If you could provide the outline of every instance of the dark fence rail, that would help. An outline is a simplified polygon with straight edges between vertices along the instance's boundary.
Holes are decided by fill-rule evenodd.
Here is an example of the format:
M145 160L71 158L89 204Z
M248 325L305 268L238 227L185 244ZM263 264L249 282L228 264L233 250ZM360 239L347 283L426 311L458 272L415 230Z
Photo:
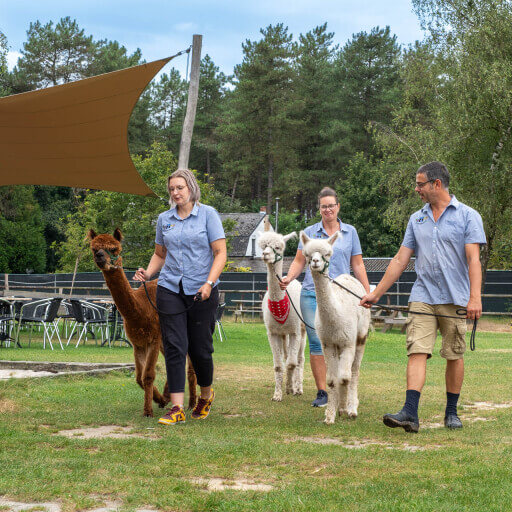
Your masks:
M55 274L0 274L0 294L19 296L71 296L80 298L109 297L110 293L106 285L101 272L91 272L89 273L77 273L73 282L73 274L69 273ZM229 307L233 307L236 300L252 300L256 302L261 300L267 286L266 273L224 273L221 277L220 291L224 293L226 302ZM487 274L483 297L483 308L486 313L493 314L512 314L512 271L494 271L490 270ZM383 298L382 303L394 305L407 305L409 295L416 276L415 272L404 272L398 281L394 284ZM371 284L377 284L384 272L367 272ZM133 273L126 271L127 278L135 289L139 283L132 281Z

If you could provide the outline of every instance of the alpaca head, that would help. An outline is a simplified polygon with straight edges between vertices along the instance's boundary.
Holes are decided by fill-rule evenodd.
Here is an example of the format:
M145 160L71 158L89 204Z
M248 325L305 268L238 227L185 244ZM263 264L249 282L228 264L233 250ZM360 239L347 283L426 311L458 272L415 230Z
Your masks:
M312 239L308 237L304 231L300 231L300 239L303 245L303 253L312 272L318 272L322 273L326 272L329 265L329 262L333 252L333 246L340 234L339 230L332 235L332 236L327 239Z
M283 259L283 257L287 241L296 236L296 232L293 232L287 235L282 235L276 232L270 231L270 223L265 219L265 231L260 236L257 243L262 250L262 258L265 263L274 264Z
M90 229L88 233L88 237L90 241L90 246L94 256L94 261L100 270L113 270L122 267L122 259L120 255L122 248L121 242L123 238L121 231L117 227L112 235L108 234L96 234L94 230Z

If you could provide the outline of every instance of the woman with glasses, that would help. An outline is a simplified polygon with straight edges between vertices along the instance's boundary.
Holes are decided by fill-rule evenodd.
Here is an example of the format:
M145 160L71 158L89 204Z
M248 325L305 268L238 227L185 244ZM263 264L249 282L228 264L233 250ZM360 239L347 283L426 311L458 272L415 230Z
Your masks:
M362 255L362 251L356 229L352 226L341 222L338 216L340 206L336 192L328 187L324 187L318 195L318 206L322 218L320 222L308 227L304 231L311 238L324 239L329 237L337 231L341 231L342 235L336 241L333 247L333 252L328 269L329 277L334 278L343 273L350 273L351 267L355 277L361 282L368 294L370 289ZM317 397L312 403L312 407L323 407L327 405L326 378L326 367L321 343L314 329L306 326L309 343L310 355L310 363L317 390ZM315 289L310 269L306 267L306 272L302 287L300 307L305 323L310 326L314 326L316 307L316 298ZM289 283L300 275L306 265L306 260L302 252L302 245L300 242L295 258L290 267L287 276L282 279L281 288L285 290Z
M205 419L208 415L215 395L211 386L213 378L213 334L219 297L217 285L226 261L226 240L220 217L214 208L200 203L200 188L191 170L184 169L175 171L168 179L168 189L171 208L158 216L156 231L155 250L147 269L139 268L133 279L144 282L160 271L157 290L157 304L165 356L166 369L172 407L158 422L170 426L185 421L184 398L186 358L188 352L201 390L199 401L190 416L194 419Z

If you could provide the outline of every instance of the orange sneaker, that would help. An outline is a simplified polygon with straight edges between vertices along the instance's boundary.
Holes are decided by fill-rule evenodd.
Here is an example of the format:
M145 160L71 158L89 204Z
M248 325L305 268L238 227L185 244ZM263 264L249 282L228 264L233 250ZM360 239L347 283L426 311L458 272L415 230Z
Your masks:
M211 394L209 399L204 399L200 397L196 406L191 415L192 419L205 419L209 414L211 407L211 405L215 397L214 389L211 389Z
M183 407L175 405L162 417L157 421L161 424L169 425L173 425L178 423L182 423L186 421L185 413Z

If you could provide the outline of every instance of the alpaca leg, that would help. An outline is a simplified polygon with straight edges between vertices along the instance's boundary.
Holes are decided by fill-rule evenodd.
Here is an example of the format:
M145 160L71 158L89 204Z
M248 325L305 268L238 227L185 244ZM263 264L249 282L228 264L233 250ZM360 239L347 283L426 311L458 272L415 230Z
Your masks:
M350 418L356 418L358 414L358 407L359 403L358 396L358 391L359 371L365 348L365 344L357 345L354 360L352 366L352 376L348 388L348 394L347 413Z
M325 413L325 424L333 424L335 420L336 414L338 407L338 376L339 354L338 347L331 345L326 347L323 343L324 356L326 364L327 373L328 401Z
M269 333L269 341L271 346L273 357L274 368L275 384L275 389L274 394L272 398L273 401L282 401L282 387L284 372L284 359L283 355L284 348L281 340L281 336Z
M144 367L146 356L145 352L146 352L144 348L141 348L134 345L134 352L135 372L135 376L137 384L143 389L144 389L142 378Z
M305 359L304 355L306 340L305 333L301 329L300 335L298 339L299 343L298 358L297 375L298 389L297 394L302 396L303 392L303 383L304 365Z
M154 342L149 345L144 373L144 377L143 381L145 386L145 392L149 392L152 397L152 400L162 408L168 403L164 397L160 393L154 384L156 373L155 369L159 354L159 344Z
M288 346L286 366L287 368L287 381L286 390L287 394L293 393L295 395L299 395L299 352L298 339L295 334L288 334Z
M344 380L340 380L338 384L338 414L341 416L347 412L348 391L350 383L348 383Z
M195 406L197 401L197 381L196 374L189 356L187 356L187 378L189 389L189 401L188 408L192 410Z
M344 347L340 351L338 374L339 381L348 384L351 378L352 374L352 364L354 360L355 354L355 343Z

